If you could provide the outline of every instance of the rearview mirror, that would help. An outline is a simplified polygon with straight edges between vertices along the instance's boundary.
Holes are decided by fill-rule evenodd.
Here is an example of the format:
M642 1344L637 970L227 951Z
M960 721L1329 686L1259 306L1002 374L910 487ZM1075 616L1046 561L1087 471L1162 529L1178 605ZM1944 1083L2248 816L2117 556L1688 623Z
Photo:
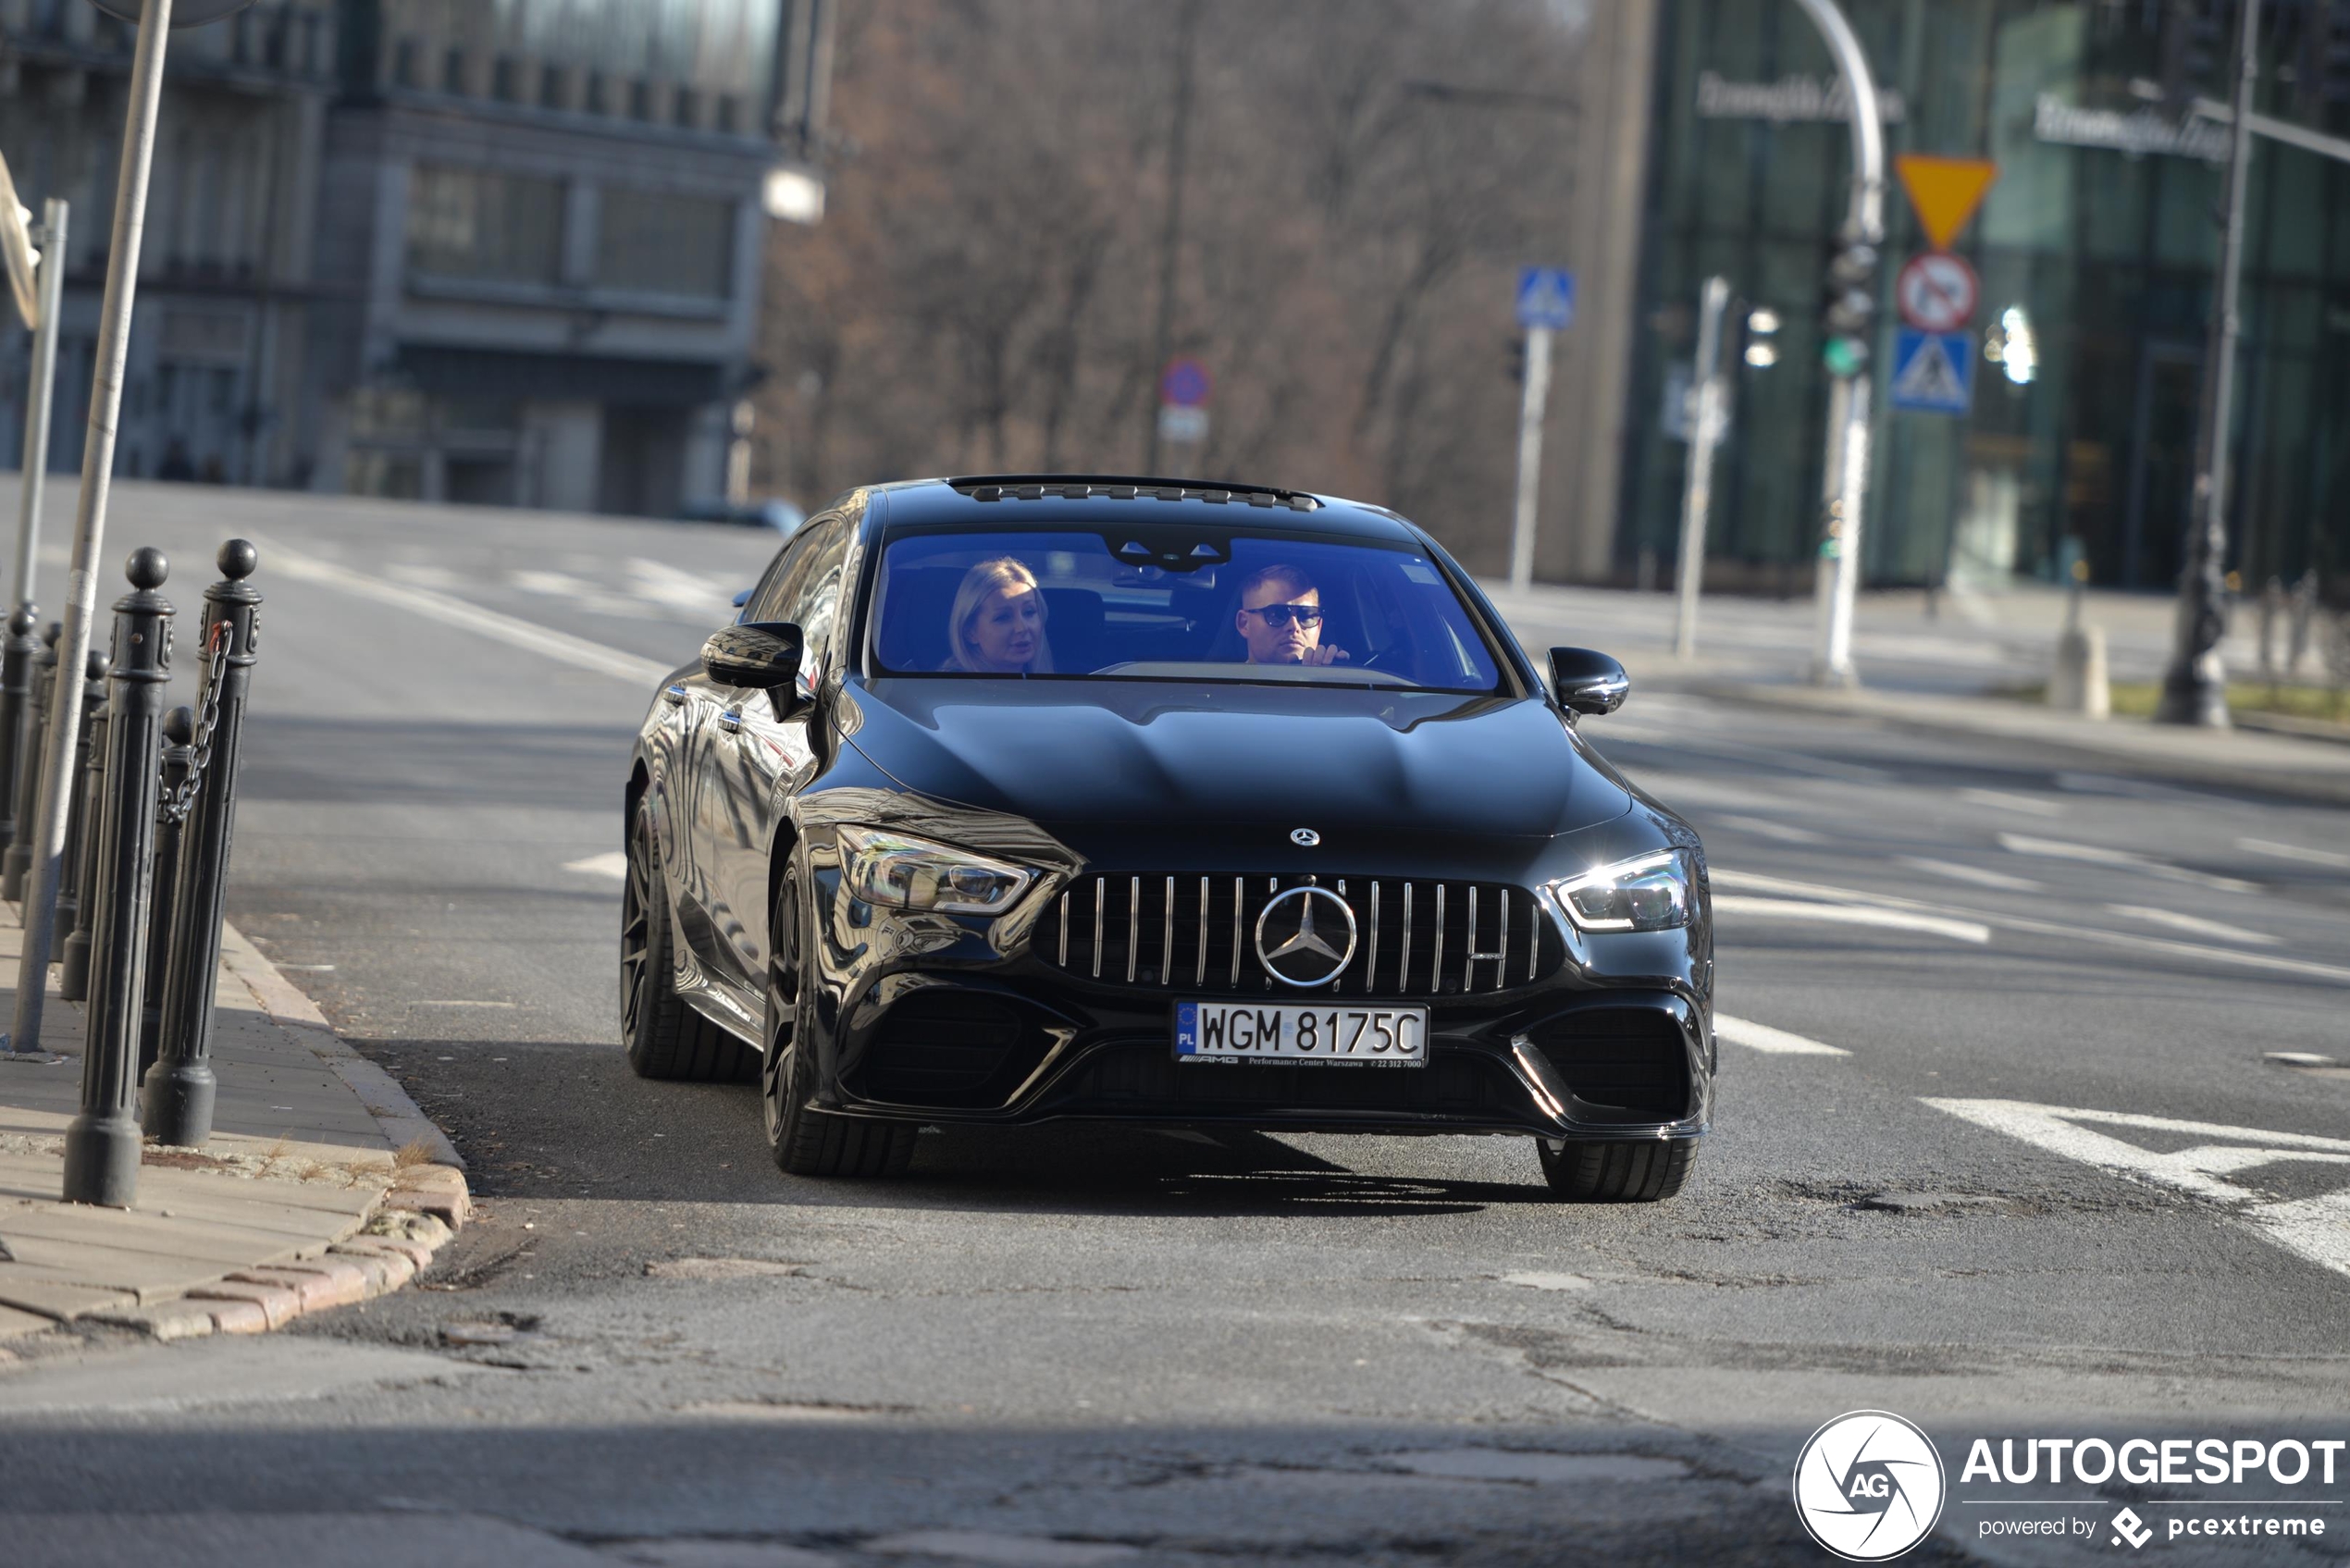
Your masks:
M1629 692L1629 678L1618 661L1597 650L1575 648L1553 648L1550 654L1553 688L1557 702L1570 712L1597 716L1612 713L1621 707Z
M804 650L801 628L789 623L751 623L726 627L712 635L705 643L701 656L704 668L713 681L735 687L770 690L792 685L799 670Z

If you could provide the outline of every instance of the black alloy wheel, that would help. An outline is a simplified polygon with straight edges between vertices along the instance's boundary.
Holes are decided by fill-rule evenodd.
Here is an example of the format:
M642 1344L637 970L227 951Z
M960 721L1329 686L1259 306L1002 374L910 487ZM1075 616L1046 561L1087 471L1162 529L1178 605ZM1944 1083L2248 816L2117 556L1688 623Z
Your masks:
M763 1122L772 1154L782 1171L799 1176L871 1178L901 1176L910 1163L920 1129L915 1124L849 1117L814 1107L818 1071L812 988L803 982L813 937L809 873L803 853L795 848L780 885L771 920L769 979L766 990L766 1049L761 1073Z
M1695 1140L1629 1142L1568 1142L1554 1147L1549 1140L1536 1140L1542 1171L1554 1194L1564 1201L1581 1203L1645 1203L1672 1198L1681 1191L1695 1162Z
M637 1075L649 1079L739 1082L751 1076L757 1056L749 1045L699 1015L677 994L674 984L675 951L650 805L640 803L635 814L627 845L621 940L621 994L622 1028L627 1060Z

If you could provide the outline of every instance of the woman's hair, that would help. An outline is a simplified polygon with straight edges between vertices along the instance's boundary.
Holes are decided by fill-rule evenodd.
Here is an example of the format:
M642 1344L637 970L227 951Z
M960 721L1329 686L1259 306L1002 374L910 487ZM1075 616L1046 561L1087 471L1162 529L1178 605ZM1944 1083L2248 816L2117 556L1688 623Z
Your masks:
M1031 673L1053 673L1049 644L1043 626L1047 610L1033 572L1020 560L1006 555L976 564L967 573L954 599L948 631L950 655L946 668L955 671L979 671L983 668L973 659L967 639L978 613L990 596L997 592L1036 594L1040 623L1035 655L1026 666Z

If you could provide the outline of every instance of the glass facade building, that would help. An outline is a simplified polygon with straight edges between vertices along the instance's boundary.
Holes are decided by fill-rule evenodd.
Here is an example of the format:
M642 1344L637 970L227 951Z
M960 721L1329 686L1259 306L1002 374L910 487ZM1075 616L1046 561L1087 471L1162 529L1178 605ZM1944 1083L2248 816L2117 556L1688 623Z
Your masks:
M1899 324L1892 282L1903 260L1930 247L1897 180L1887 193L1865 564L1872 584L1935 584L1952 576L2058 575L2077 550L2099 585L2164 589L2175 582L2189 505L2227 133L2187 105L2227 96L2232 0L1843 0L1886 90L1887 158L1905 153L1993 159L1999 171L1980 210L1953 242L1983 285L1967 350L1973 371L1971 412L1956 415L1889 408ZM1779 315L1775 363L1738 366L1736 419L1717 465L1707 575L1725 587L1808 592L1820 528L1826 389L1819 327L1823 278L1849 199L1849 131L1833 63L1793 0L1664 0L1659 19L1640 310L1616 555L1619 572L1670 571L1685 460L1675 398L1687 382L1701 280L1723 274L1744 302ZM2314 568L2331 583L2350 569L2350 165L2257 137L2252 156L2232 471L2230 566L2250 584ZM2350 4L2267 0L2257 108L2317 131L2350 133Z

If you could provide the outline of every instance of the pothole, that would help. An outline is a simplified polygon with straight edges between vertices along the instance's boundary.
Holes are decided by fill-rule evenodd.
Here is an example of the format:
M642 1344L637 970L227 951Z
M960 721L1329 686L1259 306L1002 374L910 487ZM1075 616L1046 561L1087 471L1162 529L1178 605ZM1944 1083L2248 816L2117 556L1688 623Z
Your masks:
M913 1407L891 1404L866 1404L819 1401L761 1400L723 1400L690 1402L677 1407L678 1414L717 1419L785 1422L836 1422L881 1419L911 1414Z
M1521 1271L1498 1276L1500 1283L1528 1289L1550 1291L1579 1291L1590 1290L1594 1282L1586 1277L1569 1273L1536 1271Z
M2299 1076L2335 1079L2350 1079L2350 1065L2345 1065L2334 1057L2313 1053L2298 1052L2270 1052L2264 1054L2263 1060L2269 1065L2290 1070Z
M928 1556L1010 1568L1086 1568L1138 1557L1138 1549L1121 1544L957 1529L938 1529L906 1532L867 1540L860 1544L863 1552L897 1556Z
M2002 1196L1932 1190L1889 1190L1869 1194L1851 1205L1859 1210L1914 1216L2010 1212L2011 1201Z
M1379 1463L1412 1474L1455 1479L1536 1485L1590 1483L1643 1483L1686 1479L1690 1473L1688 1464L1676 1460L1626 1453L1577 1453L1481 1448L1394 1452L1379 1456Z
M806 1262L747 1257L683 1257L649 1262L644 1266L644 1275L649 1278L701 1281L718 1281L746 1278L802 1276Z

